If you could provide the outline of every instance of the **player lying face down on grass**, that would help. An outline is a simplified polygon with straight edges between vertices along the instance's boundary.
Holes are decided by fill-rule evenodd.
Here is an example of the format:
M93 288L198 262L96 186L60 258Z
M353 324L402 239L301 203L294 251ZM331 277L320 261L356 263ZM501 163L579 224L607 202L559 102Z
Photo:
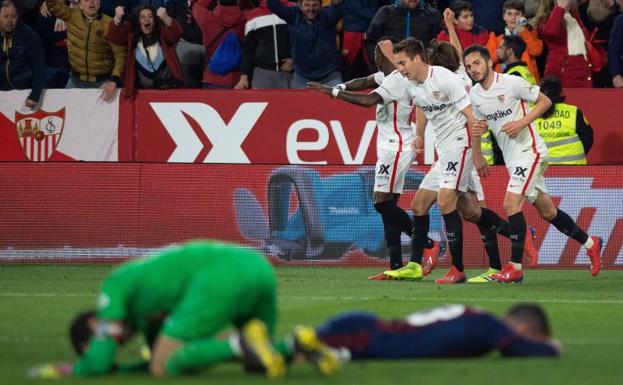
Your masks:
M531 357L540 356L549 357L558 356L561 352L561 344L552 338L546 314L538 305L528 304L520 304L511 308L503 318L499 318L487 312L474 308L461 305L449 305L415 313L401 319L390 320L381 318L374 314L357 312L341 314L327 321L316 329L317 337L328 345L339 350L342 360L389 359L463 358L482 356L493 351L499 351L503 357Z
M204 368L220 362L240 359L247 370L265 373L268 378L277 378L285 375L286 367L282 354L276 351L271 341L277 318L276 295L276 280L272 267L260 253L244 246L198 241L169 249L156 256L127 263L116 269L104 279L98 301L98 309L78 316L70 326L70 340L80 359L75 363L36 366L29 374L36 378L82 377L131 370L131 367L118 367L115 362L117 350L137 332L142 333L151 351L149 362L144 362L142 367L155 377L174 376L195 369ZM324 346L312 336L295 332L291 337L278 344L279 350L288 355L300 352L307 354L323 374L331 374L339 368L339 362L329 349L316 352ZM232 326L238 331L227 337L216 336Z

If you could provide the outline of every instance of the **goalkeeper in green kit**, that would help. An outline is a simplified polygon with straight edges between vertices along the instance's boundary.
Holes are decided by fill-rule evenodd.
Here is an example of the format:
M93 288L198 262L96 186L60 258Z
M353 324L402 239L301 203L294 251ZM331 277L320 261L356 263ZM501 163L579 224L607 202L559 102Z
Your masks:
M336 355L316 338L315 334L295 332L291 337L273 346L271 340L277 321L276 282L274 271L263 255L256 251L242 246L213 242L196 241L167 250L156 256L127 263L116 269L104 279L96 312L83 313L74 320L70 329L70 336L73 347L81 357L76 364L51 364L34 367L29 374L33 377L48 378L97 375L128 370L114 364L118 346L123 344L136 332L141 332L150 347L149 372L156 377L173 376L221 362L240 359L248 371L264 372L268 378L278 378L285 374L286 368L282 353L288 356L300 352L315 363L321 374L331 374L339 369L340 364ZM233 325L238 331L225 338L216 335Z

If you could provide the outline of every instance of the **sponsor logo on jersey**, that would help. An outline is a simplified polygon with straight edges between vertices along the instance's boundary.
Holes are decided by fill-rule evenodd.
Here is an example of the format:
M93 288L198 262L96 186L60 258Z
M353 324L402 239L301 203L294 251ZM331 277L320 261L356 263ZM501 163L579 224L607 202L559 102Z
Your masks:
M497 121L497 120L511 115L513 113L512 112L511 108L509 108L505 110L499 110L495 112L492 114L486 114L485 116L487 120L492 121Z
M428 112L442 111L444 109L448 106L446 103L443 103L439 105L431 105L423 106L421 107L423 111Z

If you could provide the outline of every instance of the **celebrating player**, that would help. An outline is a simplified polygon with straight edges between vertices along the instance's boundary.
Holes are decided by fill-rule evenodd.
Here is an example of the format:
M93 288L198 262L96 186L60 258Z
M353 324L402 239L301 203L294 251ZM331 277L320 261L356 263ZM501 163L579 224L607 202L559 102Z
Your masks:
M532 122L550 107L551 101L535 86L516 76L494 73L489 52L485 47L475 45L467 48L463 55L466 69L470 77L477 83L470 92L470 97L474 106L474 113L478 121L472 133L476 136L488 129L493 133L502 151L510 177L503 205L508 216L511 237L511 262L505 266L499 274L495 274L492 278L502 282L521 282L523 278L521 260L526 231L526 224L522 209L525 199L533 204L542 218L549 222L565 235L574 239L586 248L591 264L590 269L593 276L599 274L602 240L598 237L589 237L572 219L569 215L556 207L548 195L543 176L548 164L547 149L537 130L532 127ZM474 147L474 165L481 176L487 176L489 171L479 148ZM535 103L531 111L527 105L529 101Z
M508 223L491 210L487 209L480 179L476 171L472 168L471 179L468 186L468 191L460 196L457 202L457 207L463 218L478 225L482 240L489 259L489 269L482 274L467 280L471 283L481 283L494 282L491 276L502 270L497 239L497 233L509 239L509 230ZM445 67L459 76L467 92L471 89L472 83L463 66L461 57L455 47L451 43L440 41L432 41L427 48L427 61L432 65ZM524 251L529 257L531 267L536 267L538 260L538 254L533 241L534 237L534 228L529 228L530 234L527 234ZM478 224L482 221L482 214L483 208L487 216L499 224L492 229ZM438 182L426 184L431 187L430 199L437 198L431 193L439 191L434 189ZM440 174L432 171L428 178L435 176L439 180Z
M422 275L421 261L424 244L427 238L430 222L428 212L436 198L444 219L450 252L452 256L452 267L437 283L458 283L466 281L463 269L463 245L462 220L457 208L457 201L460 194L468 190L472 169L470 128L474 123L471 105L465 89L457 75L443 67L427 65L424 47L421 42L413 38L407 38L394 47L395 58L399 71L410 80L407 89L416 106L416 135L414 139L415 152L422 151L424 140L424 132L428 122L435 133L435 147L440 157L422 182L412 204L414 216L413 246L411 260L406 266L397 270L384 272L387 276L397 279L420 279Z
M248 248L213 242L192 242L180 247L173 248L146 260L132 261L116 269L104 280L98 302L98 312L87 312L77 317L71 325L70 334L72 345L81 358L76 364L45 365L33 368L30 375L41 378L56 378L68 376L85 376L109 373L116 370L115 357L118 345L125 343L136 331L141 332L152 349L149 372L156 377L171 376L224 361L241 358L247 369L264 372L269 379L284 376L286 368L282 355L276 351L270 341L275 327L277 316L275 278L273 269L261 254ZM330 374L339 368L339 361L326 349L313 355L323 374ZM311 336L297 342L303 353L310 353L323 347ZM230 326L236 326L240 331L227 338L218 338L216 334Z
M413 107L410 96L406 91L407 81L396 69L393 60L393 43L384 37L375 47L375 60L379 71L369 77L352 80L335 88L313 82L307 83L312 90L326 94L353 104L365 107L376 105L376 117L378 129L377 146L377 162L375 172L374 195L374 207L381 214L384 225L385 237L390 256L390 270L396 270L402 267L401 232L411 236L413 228L413 222L409 216L397 203L402 192L407 173L415 158L412 146L414 136L410 118ZM439 250L439 243L426 237L423 275L427 275L434 268ZM368 278L374 280L386 280L388 276L382 273ZM363 94L349 91L375 88L371 93Z

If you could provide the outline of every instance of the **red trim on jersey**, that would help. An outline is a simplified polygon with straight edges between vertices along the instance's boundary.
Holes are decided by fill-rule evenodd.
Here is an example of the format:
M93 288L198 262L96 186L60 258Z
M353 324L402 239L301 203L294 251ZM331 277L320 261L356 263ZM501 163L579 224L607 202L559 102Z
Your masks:
M527 125L532 141L532 146L533 153L538 155L538 153L536 149L536 141L535 137L534 130L531 124ZM527 114L527 112L524 99L523 101L522 99L521 102L522 111L525 117Z
M398 137L399 143L399 150L397 151L402 151L403 145L403 139L401 134L398 128L397 122L398 108L398 102L394 101L393 104L394 108L393 125L394 131Z
M494 79L496 83L498 82L499 78L499 74L496 72L494 76Z
M470 131L468 126L466 122L465 126L467 137L468 147L472 148L472 143L471 138Z
M536 156L535 160L532 166L528 177L522 189L522 195L524 195L526 190L529 185L532 178L535 170L540 158L540 154L536 151L536 141L533 128L530 123L527 126L531 137L532 143L531 147L533 152ZM524 116L526 116L527 112L524 100L521 100L521 105Z
M460 182L463 171L464 171L465 159L468 148L469 147L465 147L463 151L461 162L461 164L457 178L457 183L455 189L455 190L459 190Z
M398 129L397 121L398 109L398 104L395 100L393 103L394 107L394 111L393 122L394 132L397 134L399 142L399 147L395 159L390 180L390 192L393 192L396 172L399 162L400 155L402 151L403 144L403 140L401 135Z

